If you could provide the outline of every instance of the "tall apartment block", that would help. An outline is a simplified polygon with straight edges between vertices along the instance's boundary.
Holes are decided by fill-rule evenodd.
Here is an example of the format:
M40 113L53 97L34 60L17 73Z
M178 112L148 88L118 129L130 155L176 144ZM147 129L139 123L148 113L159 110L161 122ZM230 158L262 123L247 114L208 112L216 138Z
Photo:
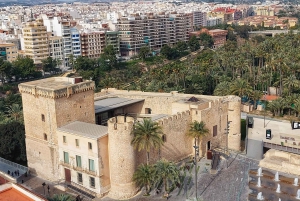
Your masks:
M142 46L149 46L150 50L154 52L160 49L164 44L173 45L180 41L188 41L189 37L189 34L192 30L192 14L178 14L175 12L170 14L160 13L157 15L150 13L146 15L140 15L136 14L128 17L123 17L118 20L117 26L120 33L120 50L122 56L131 56L137 54L139 50Z
M82 55L83 56L91 58L99 58L101 53L103 53L103 51L106 45L105 34L105 32L103 31L85 31L80 34L81 43Z
M75 58L78 58L76 57L81 56L81 50L80 35L80 34L76 27L75 29L74 27L70 29L71 34L72 46L72 53Z
M36 64L41 64L43 59L45 59L49 56L48 41L47 30L45 26L43 25L43 21L41 20L36 20L38 21L29 22L25 24L22 31L23 31L24 44L25 56L27 56L33 59L35 65Z
M0 58L2 58L2 59L7 61L12 62L16 60L18 56L18 49L16 45L12 43L4 43L0 44Z
M198 11L193 11L192 14L192 21L193 27L195 27L206 26L207 22L207 14L206 12Z

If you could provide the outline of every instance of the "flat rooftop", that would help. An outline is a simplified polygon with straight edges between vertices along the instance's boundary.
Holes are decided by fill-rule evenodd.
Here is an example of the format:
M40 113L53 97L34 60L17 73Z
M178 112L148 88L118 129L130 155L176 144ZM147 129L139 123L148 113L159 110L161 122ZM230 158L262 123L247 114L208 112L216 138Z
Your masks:
M84 137L93 139L97 139L102 137L108 134L108 127L94 124L77 121L75 121L71 123L61 127L56 130L60 131L65 132L76 135Z
M66 77L52 77L50 78L42 79L28 82L22 83L21 82L20 86L24 86L40 88L44 89L53 90L63 89L70 86L74 86L76 83L76 78L72 78ZM78 81L78 83L88 83L93 81ZM81 79L79 78L77 78L77 79Z
M299 144L300 142L300 130L296 129L292 130L291 123L288 121L274 120L273 118L272 120L268 119L265 120L266 127L264 129L264 119L262 118L253 117L254 122L253 124L253 128L248 128L248 138L253 140L262 141L270 143L278 144L280 145L283 141L285 146L288 146L300 148ZM272 139L266 139L266 131L267 129L271 129ZM292 144L295 142L297 145ZM284 141L287 139L287 142Z
M144 101L144 99L133 99L123 98L115 97L112 97L108 98L97 100L94 103L95 109L95 113L99 113L111 110L128 105L129 105L140 102Z

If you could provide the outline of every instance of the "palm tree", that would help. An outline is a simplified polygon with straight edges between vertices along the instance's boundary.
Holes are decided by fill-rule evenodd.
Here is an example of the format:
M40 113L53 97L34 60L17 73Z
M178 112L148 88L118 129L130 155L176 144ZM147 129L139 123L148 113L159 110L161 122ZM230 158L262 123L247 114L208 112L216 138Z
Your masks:
M200 139L201 139L209 133L209 131L206 127L205 123L203 121L199 122L195 121L190 125L190 129L188 133L186 134L190 137L192 137L195 139L195 143L196 145L196 141L200 149Z
M261 96L262 98L263 92L258 90L254 90L251 95L252 100L253 98L254 104L254 109L258 108L257 107L257 101L260 100Z
M46 198L50 201L74 201L74 199L69 195L65 194L61 194L59 195L56 194L52 197L50 198Z
M133 180L136 184L136 185L140 187L140 188L145 187L146 191L146 195L149 195L151 187L151 185L154 180L154 171L153 167L149 165L141 164L137 169L135 172L133 176Z
M179 169L176 165L175 163L167 161L168 160L163 159L154 164L154 174L156 178L155 180L159 182L162 180L164 185L165 193L168 194L169 192L169 182L178 183L180 182L179 177L180 177L180 173Z
M300 81L298 80L297 79L295 75L291 75L283 79L283 86L287 87L289 92L288 91L289 95L292 93L293 89L299 87L300 85Z
M226 81L222 81L224 82L220 82L216 87L214 91L214 95L219 96L223 96L230 95L230 91L229 87L230 83Z
M7 106L7 110L10 117L14 117L15 118L13 119L17 121L22 115L22 107L18 104L12 104L11 106Z
M158 149L163 145L162 135L163 135L162 127L157 124L159 123L155 122L154 122L150 119L143 119L143 121L139 122L135 125L135 127L132 132L133 136L134 135L133 139L131 143L138 151L145 150L146 150L147 154L147 166L149 163L149 155L151 148Z
M252 92L252 90L250 86L247 81L246 81L243 79L236 79L232 84L230 88L231 88L231 93L236 95L240 97L247 96L249 96Z
M294 109L296 112L298 117L299 117L300 111L300 99L296 100L296 101L294 105Z

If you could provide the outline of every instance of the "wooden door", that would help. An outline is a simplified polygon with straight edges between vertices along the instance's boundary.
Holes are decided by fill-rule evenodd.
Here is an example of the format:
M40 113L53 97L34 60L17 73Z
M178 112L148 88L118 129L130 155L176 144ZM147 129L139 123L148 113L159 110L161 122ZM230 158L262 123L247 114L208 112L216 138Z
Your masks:
M65 169L65 181L67 182L71 182L71 173L70 169L65 168L64 171Z

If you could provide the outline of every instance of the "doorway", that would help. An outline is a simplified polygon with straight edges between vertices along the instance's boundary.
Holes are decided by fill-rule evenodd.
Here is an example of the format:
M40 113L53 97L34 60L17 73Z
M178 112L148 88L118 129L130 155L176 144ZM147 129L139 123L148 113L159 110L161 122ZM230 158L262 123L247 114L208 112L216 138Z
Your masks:
M64 170L65 172L65 181L71 183L71 173L70 169L65 168Z
M209 140L207 143L207 151L211 149L211 144Z

